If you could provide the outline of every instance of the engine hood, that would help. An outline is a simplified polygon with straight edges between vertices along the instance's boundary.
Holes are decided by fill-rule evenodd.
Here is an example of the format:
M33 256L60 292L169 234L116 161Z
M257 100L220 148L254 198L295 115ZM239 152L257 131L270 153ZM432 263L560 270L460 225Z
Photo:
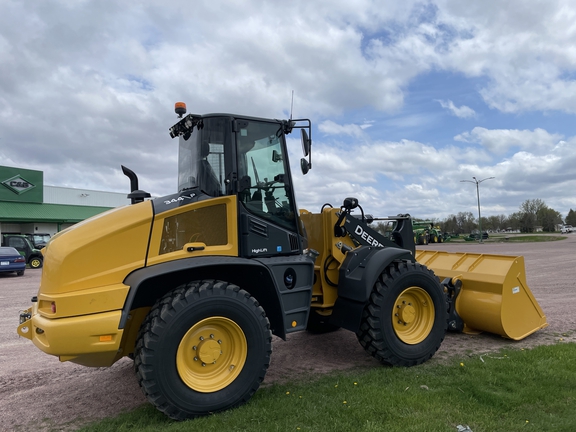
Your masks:
M40 293L49 294L63 293L121 283L131 271L144 267L153 217L152 202L146 201L139 204L116 208L81 222L54 236L43 250L44 256L44 265L40 289Z

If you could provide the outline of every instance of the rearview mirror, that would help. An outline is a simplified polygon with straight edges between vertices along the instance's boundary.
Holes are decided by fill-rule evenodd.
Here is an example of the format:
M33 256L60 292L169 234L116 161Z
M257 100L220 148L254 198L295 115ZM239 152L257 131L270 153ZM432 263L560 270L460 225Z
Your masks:
M302 158L301 161L301 170L303 175L306 175L308 172L310 168L308 161L304 158Z
M301 128L301 136L302 148L304 156L308 156L310 148L310 141L307 133L305 129Z

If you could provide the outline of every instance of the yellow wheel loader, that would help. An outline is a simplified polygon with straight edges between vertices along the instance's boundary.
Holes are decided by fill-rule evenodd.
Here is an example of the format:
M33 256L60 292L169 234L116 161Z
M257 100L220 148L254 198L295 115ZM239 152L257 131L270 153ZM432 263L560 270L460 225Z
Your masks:
M458 331L489 331L513 338L523 337L546 325L545 317L526 285L521 257L509 258L438 253L416 254L410 215L389 217L395 228L385 236L370 228L371 219L354 198L346 198L340 207L323 206L319 214L297 209L285 137L300 128L304 157L299 165L305 175L311 167L311 122L307 119L274 120L226 114L188 115L182 102L175 107L180 119L170 130L170 136L179 138L178 193L149 200L150 195L139 189L137 175L122 166L131 183L130 205L95 216L53 236L44 250L44 266L39 290L30 308L21 313L17 334L30 340L41 350L62 360L92 367L110 366L124 356L133 357L137 379L149 401L171 418L181 420L225 410L246 402L256 392L268 369L272 348L272 334L285 339L288 333L304 330L323 332L343 328L354 332L363 348L383 364L410 366L420 364L434 355L443 340L447 328Z

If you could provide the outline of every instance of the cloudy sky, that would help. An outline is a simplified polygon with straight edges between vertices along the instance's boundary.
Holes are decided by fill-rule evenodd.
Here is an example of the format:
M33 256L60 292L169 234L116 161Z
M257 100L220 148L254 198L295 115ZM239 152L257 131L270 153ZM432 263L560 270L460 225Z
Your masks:
M345 196L357 196L366 211L378 216L409 213L416 217L442 218L465 210L477 214L475 184L460 181L495 177L479 185L483 216L514 213L525 200L539 198L564 215L576 206L576 3L570 0L398 1L343 0L263 1L255 0L139 1L123 2L79 0L28 1L0 0L0 165L42 170L47 185L125 192L130 184L120 171L121 163L138 173L141 187L157 196L176 191L177 143L168 136L168 129L176 120L172 104L183 100L194 113L227 112L283 119L290 115L290 97L294 91L294 117L313 120L313 170L304 177L299 172L300 145L295 135L290 141L299 206L316 212L324 202L339 204Z

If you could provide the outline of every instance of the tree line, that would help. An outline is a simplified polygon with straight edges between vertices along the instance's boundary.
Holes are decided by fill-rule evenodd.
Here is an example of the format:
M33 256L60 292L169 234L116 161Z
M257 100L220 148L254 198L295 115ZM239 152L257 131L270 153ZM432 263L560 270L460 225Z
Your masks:
M525 200L520 206L519 211L507 216L502 214L497 216L482 217L481 222L482 231L492 231L496 232L510 230L524 232L535 232L540 226L543 232L553 232L558 230L558 225L565 223L576 227L576 212L571 209L564 220L559 212L547 206L543 200L539 199ZM457 234L470 233L478 229L478 219L474 217L473 212L460 212L456 215L452 214L443 220L438 220L434 221L440 228L444 232Z

